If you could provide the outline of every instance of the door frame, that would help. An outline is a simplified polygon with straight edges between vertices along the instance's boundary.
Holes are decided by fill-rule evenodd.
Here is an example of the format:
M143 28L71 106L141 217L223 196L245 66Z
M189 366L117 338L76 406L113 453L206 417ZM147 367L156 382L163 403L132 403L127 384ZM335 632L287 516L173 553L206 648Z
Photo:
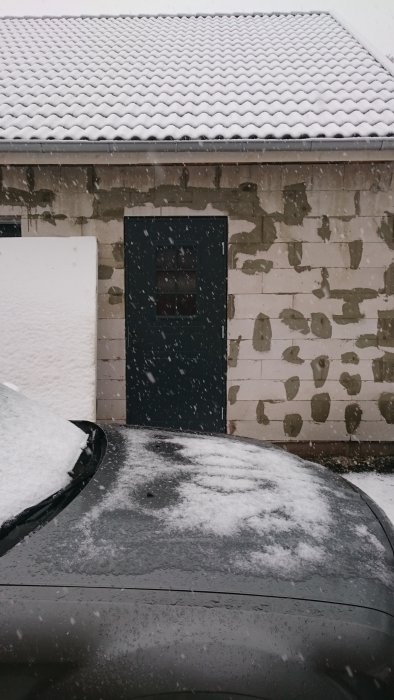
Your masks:
M226 298L226 312L224 320L224 330L225 348L224 377L223 416L224 432L227 433L227 423L228 403L227 396L228 374L228 249L230 222L227 211L219 210L209 207L204 210L195 210L184 206L178 207L174 206L162 207L156 207L152 205L145 206L125 207L123 219L123 225L124 243L126 240L126 219L134 217L162 218L169 217L175 218L192 217L207 217L214 218L218 217L227 219L226 233L227 237L225 244L226 249L225 254L226 263L225 274ZM125 331L126 361L127 363L128 345L129 341L128 337L127 316L127 312L125 307ZM126 370L126 416L129 396L128 375ZM125 292L127 295L127 263L125 254Z

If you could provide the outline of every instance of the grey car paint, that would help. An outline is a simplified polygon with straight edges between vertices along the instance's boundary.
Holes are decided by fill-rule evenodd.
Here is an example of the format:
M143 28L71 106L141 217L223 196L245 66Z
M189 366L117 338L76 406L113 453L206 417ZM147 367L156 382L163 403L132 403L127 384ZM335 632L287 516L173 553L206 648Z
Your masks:
M165 509L176 499L181 478L178 473L170 488L163 478L155 481L153 499L151 482L130 491L135 507L117 503L115 510L103 512L86 532L86 513L91 513L112 490L124 468L132 470L129 428L107 428L108 449L102 464L82 492L55 518L0 557L0 697L8 700L80 698L124 699L159 695L181 699L189 694L222 698L246 696L279 700L302 698L393 698L394 688L391 666L394 657L393 534L386 520L382 525L358 490L316 465L303 463L324 489L336 518L325 540L332 556L300 572L258 573L234 567L234 552L257 548L256 535L243 531L227 538L188 531L166 532L165 522L158 520L157 509ZM164 460L182 460L182 451L168 448L176 442L174 434L154 430L150 434L152 454L161 450ZM359 552L353 526L367 526L370 536ZM180 473L187 479L188 464L185 459ZM290 536L278 533L278 541Z

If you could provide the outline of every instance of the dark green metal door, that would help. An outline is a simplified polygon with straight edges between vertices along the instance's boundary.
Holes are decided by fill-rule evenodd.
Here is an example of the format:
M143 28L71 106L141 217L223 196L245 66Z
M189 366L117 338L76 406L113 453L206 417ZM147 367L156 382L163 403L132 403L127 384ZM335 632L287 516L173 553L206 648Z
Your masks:
M174 429L225 432L226 368L227 221L224 217L127 217L125 221L126 312L126 346L127 422L131 424L166 427Z

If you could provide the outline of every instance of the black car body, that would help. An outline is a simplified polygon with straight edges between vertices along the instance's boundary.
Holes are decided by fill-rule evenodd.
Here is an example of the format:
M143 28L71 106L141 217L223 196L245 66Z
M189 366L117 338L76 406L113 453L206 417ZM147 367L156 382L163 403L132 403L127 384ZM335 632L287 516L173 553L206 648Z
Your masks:
M99 428L90 459L80 468L78 495L49 504L26 526L30 533L10 530L2 540L4 554L0 558L0 698L6 700L124 700L134 698L264 698L268 700L367 698L393 699L394 620L393 529L386 517L361 491L323 468L251 442L222 437L177 434L157 430L109 427L105 436ZM84 477L98 462L97 470L81 491Z

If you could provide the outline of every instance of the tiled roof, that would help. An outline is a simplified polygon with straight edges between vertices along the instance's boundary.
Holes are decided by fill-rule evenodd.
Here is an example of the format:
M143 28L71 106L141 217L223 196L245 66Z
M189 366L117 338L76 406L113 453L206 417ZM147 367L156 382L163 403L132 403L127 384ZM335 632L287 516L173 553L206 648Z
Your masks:
M0 18L0 139L81 140L243 139L394 136L394 76L339 23L328 13L278 13L257 15Z

